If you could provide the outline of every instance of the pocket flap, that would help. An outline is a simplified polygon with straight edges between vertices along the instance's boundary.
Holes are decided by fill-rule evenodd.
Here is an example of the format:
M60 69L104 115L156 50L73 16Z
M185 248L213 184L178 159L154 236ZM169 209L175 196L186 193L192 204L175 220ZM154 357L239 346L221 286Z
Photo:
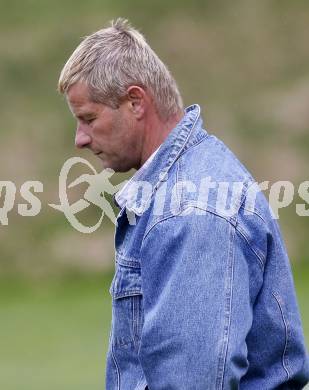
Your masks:
M113 298L117 299L129 296L139 295L142 294L141 283L141 272L140 268L136 268L124 266L116 262L116 271L109 291Z

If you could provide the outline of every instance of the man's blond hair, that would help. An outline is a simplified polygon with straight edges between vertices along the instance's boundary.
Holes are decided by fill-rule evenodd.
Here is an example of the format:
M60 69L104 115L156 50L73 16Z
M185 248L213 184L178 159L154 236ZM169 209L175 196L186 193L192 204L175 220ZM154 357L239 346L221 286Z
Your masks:
M120 18L112 22L110 27L97 31L84 39L72 54L63 68L59 79L58 88L61 93L65 94L73 84L79 81L83 82L88 86L91 100L95 102L105 104L117 109L122 99L126 97L128 86L137 85L145 89L151 96L158 113L162 118L166 119L183 109L182 100L175 81L165 65L147 43L142 34L130 26L127 20Z

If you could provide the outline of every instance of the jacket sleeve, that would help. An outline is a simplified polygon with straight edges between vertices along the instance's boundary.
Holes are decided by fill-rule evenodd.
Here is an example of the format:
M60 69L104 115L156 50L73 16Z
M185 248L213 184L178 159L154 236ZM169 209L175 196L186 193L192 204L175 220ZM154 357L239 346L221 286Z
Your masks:
M245 253L237 247L235 228L224 219L208 212L199 217L193 214L185 216L173 216L162 221L153 226L144 239L141 251L141 263L144 319L139 354L140 361L150 390L206 390L228 388L237 390L240 379L245 373L248 367L246 338L252 323L252 299L249 292L249 272Z

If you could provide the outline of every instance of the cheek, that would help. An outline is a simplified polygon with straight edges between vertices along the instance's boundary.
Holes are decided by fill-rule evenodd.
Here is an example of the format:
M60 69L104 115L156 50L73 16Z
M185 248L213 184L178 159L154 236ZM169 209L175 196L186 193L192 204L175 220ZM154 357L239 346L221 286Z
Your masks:
M94 140L104 140L108 138L109 137L109 133L108 126L104 123L99 122L95 122L92 126L92 132Z

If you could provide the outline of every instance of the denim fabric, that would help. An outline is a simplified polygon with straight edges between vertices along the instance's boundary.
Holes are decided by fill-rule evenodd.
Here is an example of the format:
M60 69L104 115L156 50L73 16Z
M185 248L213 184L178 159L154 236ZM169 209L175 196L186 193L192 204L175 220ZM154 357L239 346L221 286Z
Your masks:
M290 265L277 221L273 217L267 201L261 192L257 192L254 207L248 212L248 196L255 180L223 143L203 129L199 106L194 105L186 109L184 117L169 135L146 168L129 182L133 187L118 215L115 238L116 268L110 291L112 298L112 321L107 361L106 390L184 390L240 389L245 390L302 389L309 380L309 366ZM197 190L202 180L210 177L217 183L221 183L221 193L215 188L203 192ZM237 196L233 196L233 183L241 183Z

